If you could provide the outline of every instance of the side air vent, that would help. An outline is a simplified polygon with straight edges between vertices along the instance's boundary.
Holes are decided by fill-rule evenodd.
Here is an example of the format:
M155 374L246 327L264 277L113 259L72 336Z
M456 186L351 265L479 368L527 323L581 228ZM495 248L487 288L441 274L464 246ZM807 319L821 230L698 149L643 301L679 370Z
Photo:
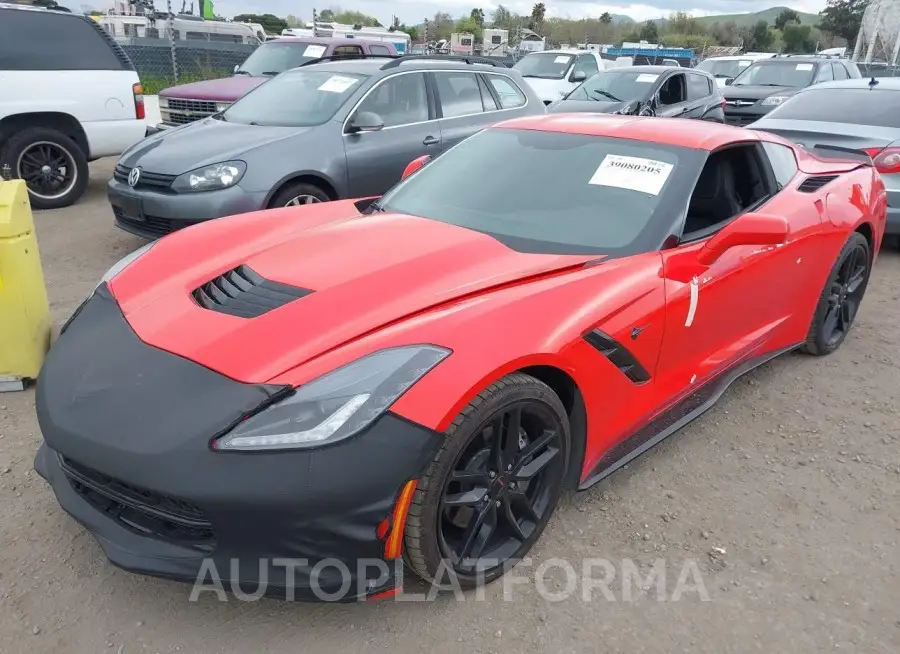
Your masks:
M602 331L596 329L585 334L584 338L589 343L618 368L634 383L641 384L649 381L650 377L649 373L638 361L630 351Z
M805 193L812 193L822 188L833 180L837 179L838 175L827 175L825 176L815 176L807 178L799 185L798 190Z
M314 292L265 279L244 264L215 278L194 291L192 295L199 306L212 311L244 318L255 318Z

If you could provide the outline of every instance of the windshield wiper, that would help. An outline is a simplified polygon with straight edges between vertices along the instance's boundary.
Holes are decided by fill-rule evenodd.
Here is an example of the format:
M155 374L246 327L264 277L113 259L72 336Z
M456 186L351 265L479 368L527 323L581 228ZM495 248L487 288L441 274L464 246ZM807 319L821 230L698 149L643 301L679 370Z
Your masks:
M246 75L251 76L251 73L245 70L240 69L234 72L235 75Z
M371 214L385 211L384 207L376 200L369 205L363 213L366 214Z
M275 71L265 71L261 73L264 76L276 76L281 73Z
M535 74L524 74L521 76L529 78L548 79L559 79L562 77L558 76L539 75Z
M782 84L768 83L764 83L760 84L756 84L757 86L774 87L784 87L784 85Z
M619 98L605 91L599 90L593 90L592 93L599 94L605 97L614 102L623 102Z

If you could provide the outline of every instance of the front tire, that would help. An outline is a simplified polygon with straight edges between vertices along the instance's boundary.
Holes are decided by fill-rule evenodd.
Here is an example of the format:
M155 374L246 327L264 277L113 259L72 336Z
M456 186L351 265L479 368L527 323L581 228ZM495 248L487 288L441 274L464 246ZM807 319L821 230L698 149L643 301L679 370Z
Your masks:
M316 185L303 182L295 182L287 185L276 194L270 204L270 208L275 208L304 205L330 201L331 199L325 191Z
M819 357L834 352L841 346L854 322L867 287L871 270L872 261L871 252L868 242L862 234L854 232L847 241L837 258L818 302L803 351Z
M545 384L529 375L517 373L504 377L484 390L462 411L447 430L445 442L420 480L411 505L405 533L405 555L408 566L425 581L444 586L469 588L495 580L526 555L545 528L557 504L567 468L570 449L570 429L566 411L557 395Z
M56 209L72 205L82 196L87 188L89 173L87 156L80 146L70 137L55 129L46 127L34 127L25 129L9 138L0 149L0 168L8 165L14 177L26 181L32 207L39 209Z

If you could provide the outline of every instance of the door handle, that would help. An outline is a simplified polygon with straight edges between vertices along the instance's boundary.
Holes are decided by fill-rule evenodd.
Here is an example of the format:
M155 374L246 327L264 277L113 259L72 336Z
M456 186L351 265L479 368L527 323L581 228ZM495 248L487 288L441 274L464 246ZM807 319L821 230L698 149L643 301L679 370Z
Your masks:
M440 143L440 141L438 138L431 136L427 136L423 141L423 145L428 146L436 145Z

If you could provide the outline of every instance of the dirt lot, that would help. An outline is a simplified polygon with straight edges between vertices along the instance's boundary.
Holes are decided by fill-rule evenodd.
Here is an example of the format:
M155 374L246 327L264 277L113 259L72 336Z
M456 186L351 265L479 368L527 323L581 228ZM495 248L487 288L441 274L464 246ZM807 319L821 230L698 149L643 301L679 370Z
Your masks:
M211 592L190 603L190 586L131 575L109 566L93 539L61 511L48 488L31 468L40 437L30 392L0 396L0 649L7 653L265 652L269 654L305 652L546 652L709 653L748 652L900 652L900 434L897 401L900 378L900 254L886 251L877 265L856 330L838 354L821 360L793 354L763 367L735 384L716 408L675 437L585 494L568 496L536 549L533 565L519 574L530 581L511 588L506 602L502 585L490 586L483 600L382 603L341 606L217 600ZM113 162L93 164L91 192L74 208L36 216L54 321L60 325L110 264L143 243L114 229L103 191ZM576 594L556 603L541 596L565 590L563 569L551 568L543 585L534 583L537 564L557 556L580 570L584 558L606 558L617 571L607 599L599 590L586 602L579 579ZM658 557L665 562L668 584L660 602L656 584L647 594L621 581L625 558L640 565L644 576ZM688 588L676 602L678 576L693 561L709 600Z

